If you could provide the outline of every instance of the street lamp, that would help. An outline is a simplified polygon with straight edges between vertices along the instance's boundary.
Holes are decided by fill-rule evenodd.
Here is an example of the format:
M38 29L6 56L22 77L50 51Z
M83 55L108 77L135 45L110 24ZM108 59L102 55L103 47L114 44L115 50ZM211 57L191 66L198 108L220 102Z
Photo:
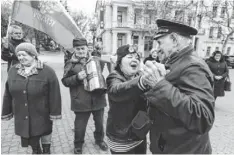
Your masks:
M93 39L93 50L95 45L96 32L97 28L95 24L91 24L90 29L91 33L92 31Z

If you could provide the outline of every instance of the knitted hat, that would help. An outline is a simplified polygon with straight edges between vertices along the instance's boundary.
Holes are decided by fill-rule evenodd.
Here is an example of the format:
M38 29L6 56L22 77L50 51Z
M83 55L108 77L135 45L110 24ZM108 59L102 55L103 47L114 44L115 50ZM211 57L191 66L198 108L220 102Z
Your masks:
M73 40L73 47L86 45L87 47L87 40L84 38L76 38L74 39Z
M20 44L16 47L15 51L16 55L19 51L24 51L28 53L29 55L36 56L37 58L38 54L37 51L34 45L30 43L25 42Z
M122 59L124 57L128 54L133 53L137 53L134 48L129 45L125 45L120 47L117 49L117 64L119 61L119 64Z

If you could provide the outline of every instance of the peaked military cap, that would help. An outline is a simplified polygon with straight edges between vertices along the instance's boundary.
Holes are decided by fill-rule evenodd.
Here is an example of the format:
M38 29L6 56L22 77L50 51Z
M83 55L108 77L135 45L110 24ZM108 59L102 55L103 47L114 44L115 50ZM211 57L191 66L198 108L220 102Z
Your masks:
M195 28L179 23L166 20L160 19L159 18L156 22L158 27L158 31L154 37L155 40L161 37L171 33L174 32L184 36L188 36L195 35L197 34L197 30Z
M73 41L73 47L86 45L87 47L87 40L84 38L74 38Z

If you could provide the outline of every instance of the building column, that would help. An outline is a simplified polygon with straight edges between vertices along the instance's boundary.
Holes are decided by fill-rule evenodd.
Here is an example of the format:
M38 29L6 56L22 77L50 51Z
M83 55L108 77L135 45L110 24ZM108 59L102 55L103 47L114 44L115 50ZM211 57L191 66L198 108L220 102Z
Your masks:
M127 35L127 44L131 44L130 45L132 44L131 33L132 32L128 32Z
M112 24L113 24L112 27L117 27L117 6L115 5L113 5L113 14L112 12L113 17Z
M117 32L113 32L112 30L112 54L116 53L117 47Z

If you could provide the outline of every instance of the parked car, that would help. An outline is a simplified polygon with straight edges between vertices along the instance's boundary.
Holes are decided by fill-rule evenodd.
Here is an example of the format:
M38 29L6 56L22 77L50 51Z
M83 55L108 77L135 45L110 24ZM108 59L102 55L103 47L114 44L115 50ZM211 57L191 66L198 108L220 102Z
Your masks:
M234 68L234 55L226 55L224 56L226 63L227 61L227 65L233 68Z

